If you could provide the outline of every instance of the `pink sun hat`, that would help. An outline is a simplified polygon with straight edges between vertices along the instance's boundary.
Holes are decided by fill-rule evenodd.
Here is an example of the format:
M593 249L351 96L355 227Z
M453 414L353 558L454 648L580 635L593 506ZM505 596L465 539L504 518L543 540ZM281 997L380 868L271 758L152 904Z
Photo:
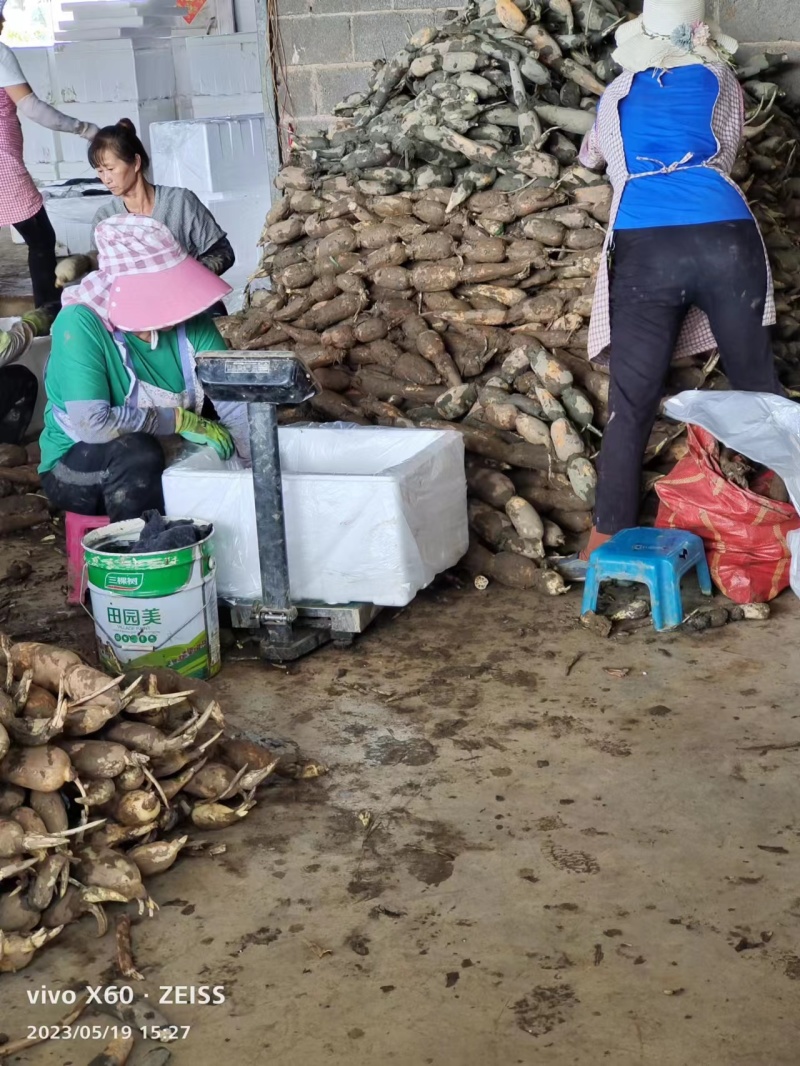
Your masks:
M184 251L167 228L152 217L131 214L115 215L100 223L95 230L99 267L78 285L63 292L63 305L80 304L89 307L100 317L107 329L134 332L164 329L181 323L207 310L232 291L232 287Z

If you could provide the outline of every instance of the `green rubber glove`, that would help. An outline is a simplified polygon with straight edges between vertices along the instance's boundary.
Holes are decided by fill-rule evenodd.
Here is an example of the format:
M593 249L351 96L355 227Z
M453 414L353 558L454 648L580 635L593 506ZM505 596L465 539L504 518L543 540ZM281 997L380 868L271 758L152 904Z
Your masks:
M36 337L43 337L49 334L51 325L54 317L44 308L38 308L34 310L27 312L21 316L21 321L31 327Z
M178 435L193 443L212 447L220 458L224 460L230 459L235 451L234 441L227 429L219 423L210 421L199 416L188 410L178 408L175 412L175 430Z

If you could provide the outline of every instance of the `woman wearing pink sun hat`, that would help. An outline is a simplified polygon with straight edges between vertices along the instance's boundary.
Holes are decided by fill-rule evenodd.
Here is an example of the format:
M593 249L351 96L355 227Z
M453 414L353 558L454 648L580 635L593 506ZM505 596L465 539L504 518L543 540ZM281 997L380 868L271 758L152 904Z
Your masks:
M247 459L250 446L245 405L219 402L215 411L205 397L195 369L196 353L225 350L225 343L206 311L231 291L230 286L186 253L164 225L150 217L120 214L103 222L95 229L100 268L64 294L64 306L52 329L52 350L45 377L47 399L41 443L42 487L57 508L90 515L108 515L113 522L140 516L147 509L163 510L161 481L165 457L158 438L177 434L194 443L211 447L222 458L229 458L237 451Z

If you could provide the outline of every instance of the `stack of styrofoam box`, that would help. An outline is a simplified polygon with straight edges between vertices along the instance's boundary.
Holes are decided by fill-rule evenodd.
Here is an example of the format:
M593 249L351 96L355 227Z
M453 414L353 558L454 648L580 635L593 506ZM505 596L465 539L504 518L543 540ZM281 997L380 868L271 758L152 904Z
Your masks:
M60 139L58 134L20 116L24 140L24 160L27 168L36 181L51 181L59 177L58 165L60 160ZM54 57L52 48L38 47L27 47L14 50L26 79L40 99L55 104L54 79Z
M156 123L151 128L153 177L156 184L190 188L209 209L228 236L236 255L236 264L224 277L235 290L242 288L258 263L258 242L271 201L266 145L264 115L242 116Z
M256 33L238 33L230 35L180 38L173 41L173 47L179 102L179 118L223 117L233 115L249 115L264 112Z
M76 2L61 3L60 10L66 17L60 18L55 36L56 42L71 41L108 40L124 38L167 36L185 14L185 10L178 7L170 0L150 0L127 2L120 0L80 0Z
M102 127L116 123L122 117L130 118L148 151L150 123L176 118L174 68L170 41L105 40L101 43L73 43L56 45L54 50L55 78L59 97L56 104L64 113ZM74 136L61 135L62 163L59 168L61 178L92 176L88 161L86 141Z

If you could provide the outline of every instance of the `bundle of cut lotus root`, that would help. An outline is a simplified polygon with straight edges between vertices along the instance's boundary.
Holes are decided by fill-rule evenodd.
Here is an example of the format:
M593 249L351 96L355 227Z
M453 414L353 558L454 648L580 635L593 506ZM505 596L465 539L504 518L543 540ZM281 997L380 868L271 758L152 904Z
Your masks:
M93 913L101 936L106 930L105 904L137 902L141 912L157 909L146 887L147 879L170 868L183 849L193 849L192 832L232 827L256 805L256 790L274 775L298 778L317 776L326 770L321 764L301 761L296 746L277 742L268 746L231 735L210 686L163 669L136 677L112 679L82 662L75 652L41 643L17 643L0 637L0 658L5 673L0 691L0 973L18 971L30 962L38 950L83 914Z

